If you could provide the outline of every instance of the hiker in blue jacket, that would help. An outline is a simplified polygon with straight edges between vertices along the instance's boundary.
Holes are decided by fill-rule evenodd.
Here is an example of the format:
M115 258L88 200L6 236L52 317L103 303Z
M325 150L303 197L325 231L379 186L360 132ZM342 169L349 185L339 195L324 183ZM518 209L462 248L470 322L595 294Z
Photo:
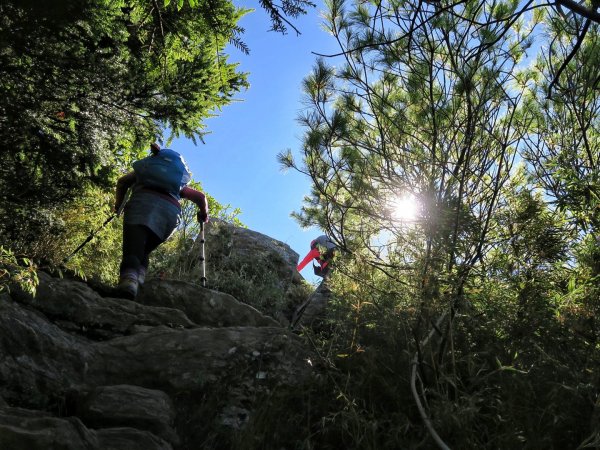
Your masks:
M118 212L124 200L128 188L132 189L131 195L124 208L123 239L123 255L121 264L118 291L127 298L133 298L137 295L138 287L143 284L148 266L150 253L168 238L179 223L181 210L179 200L183 198L191 200L198 206L197 220L202 223L208 222L208 203L204 194L187 186L191 176L183 157L171 149L162 149L154 142L151 146L151 155L133 163L133 171L121 177L117 182L115 206L115 212Z

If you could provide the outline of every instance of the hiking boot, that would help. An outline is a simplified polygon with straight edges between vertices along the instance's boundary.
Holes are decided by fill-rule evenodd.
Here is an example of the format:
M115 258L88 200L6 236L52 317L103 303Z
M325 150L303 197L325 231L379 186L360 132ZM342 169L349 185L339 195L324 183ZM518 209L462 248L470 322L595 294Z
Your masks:
M137 273L126 273L121 275L119 283L117 287L118 292L125 298L133 300L137 294L138 288L138 280Z

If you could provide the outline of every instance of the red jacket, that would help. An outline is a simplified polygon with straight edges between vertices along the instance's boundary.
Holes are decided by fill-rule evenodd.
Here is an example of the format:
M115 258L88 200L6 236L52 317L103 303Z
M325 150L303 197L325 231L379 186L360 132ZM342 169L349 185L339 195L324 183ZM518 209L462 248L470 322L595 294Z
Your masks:
M316 247L310 250L310 251L298 265L296 269L300 272L313 258L319 260L320 258L320 252L318 248L319 247ZM323 268L324 266L328 264L326 262L321 264Z
M329 263L330 256L326 255L335 249L335 245L327 236L323 235L315 239L311 243L311 249L301 262L297 266L297 270L300 271L313 259L317 260L323 270ZM322 256L318 246L325 247L326 254Z

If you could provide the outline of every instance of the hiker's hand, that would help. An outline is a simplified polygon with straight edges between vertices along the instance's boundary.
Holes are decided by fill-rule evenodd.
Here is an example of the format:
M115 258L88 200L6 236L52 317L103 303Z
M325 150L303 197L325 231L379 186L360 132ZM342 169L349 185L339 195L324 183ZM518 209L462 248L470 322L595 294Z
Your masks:
M208 214L207 212L199 211L197 214L197 219L199 223L208 223L209 219Z

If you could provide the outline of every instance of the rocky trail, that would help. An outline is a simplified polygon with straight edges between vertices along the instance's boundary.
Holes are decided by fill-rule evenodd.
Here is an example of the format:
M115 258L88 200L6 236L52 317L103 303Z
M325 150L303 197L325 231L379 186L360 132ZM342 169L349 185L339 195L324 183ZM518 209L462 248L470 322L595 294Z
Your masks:
M314 377L310 349L286 322L266 315L230 295L187 282L156 278L148 280L135 301L110 296L110 289L93 288L82 281L55 277L40 271L40 283L35 298L15 288L0 296L0 450L68 449L162 450L214 448L205 439L210 429L239 430L251 419L255 407L277 389L293 389ZM264 239L248 229L238 233ZM235 247L237 252L244 253L244 246L238 241ZM303 320L316 314L307 309ZM289 280L289 273L283 273L282 279ZM321 298L313 303L317 306L323 302Z

